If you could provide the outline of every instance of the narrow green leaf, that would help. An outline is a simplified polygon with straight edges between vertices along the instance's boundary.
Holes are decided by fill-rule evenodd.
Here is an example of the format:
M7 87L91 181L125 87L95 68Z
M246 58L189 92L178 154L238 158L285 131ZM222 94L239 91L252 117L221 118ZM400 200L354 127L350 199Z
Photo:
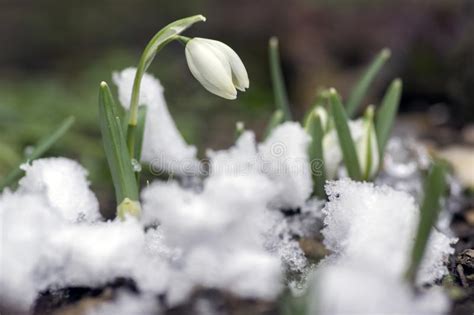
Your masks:
M352 90L350 94L346 103L346 110L349 117L353 117L360 105L370 86L374 79L390 56L390 49L384 48L375 58L365 71L362 76Z
M311 136L311 140L310 144L308 148L308 153L310 161L310 164L313 181L313 193L317 196L322 199L326 199L324 187L326 175L325 174L324 159L324 155L322 143L324 135L324 133L319 115L315 114L314 109L309 115L305 125L305 129L307 133Z
M390 85L387 91L384 96L380 107L377 111L376 115L375 126L379 151L380 161L382 161L384 153L385 148L389 138L399 106L402 89L402 81L399 79L395 79Z
M265 139L270 135L274 128L275 128L279 125L284 122L284 114L282 110L278 109L274 111L267 125L266 130L265 130L263 139Z
M362 180L360 165L358 159L356 148L353 140L351 134L348 124L348 118L343 106L335 89L331 89L329 98L331 106L331 110L334 121L335 126L338 136L340 146L343 156L344 163L346 167L349 177L355 180Z
M114 101L108 85L104 82L100 83L99 98L99 114L101 131L104 148L110 171L114 185L117 205L121 205L124 200L138 201L138 188L133 170L130 156L128 152L116 103Z
M29 163L34 160L42 156L46 152L67 132L74 122L76 120L72 115L62 122L54 132L40 139L37 144L34 148L32 152L27 156L25 160L16 167L4 178L0 184L0 191L6 187L12 184L22 176L24 172L20 169L20 165L25 163Z
M364 135L363 143L359 149L359 150L363 150L366 152L358 152L359 156L360 156L359 161L361 168L362 174L362 178L365 182L369 180L376 174L373 172L373 168L378 169L379 160L378 157L379 157L377 141L375 133L374 124L374 105L370 105L366 108L363 119L364 129Z
M284 113L284 117L285 121L293 120L292 119L291 111L290 111L288 98L286 89L281 68L280 60L278 39L276 37L272 37L269 41L269 54L270 70L276 107Z
M424 183L424 196L420 208L420 218L417 232L412 250L410 264L407 270L406 275L407 280L414 284L415 282L418 269L421 263L432 228L436 223L441 205L441 201L446 188L445 175L445 166L440 162L435 162L430 171Z

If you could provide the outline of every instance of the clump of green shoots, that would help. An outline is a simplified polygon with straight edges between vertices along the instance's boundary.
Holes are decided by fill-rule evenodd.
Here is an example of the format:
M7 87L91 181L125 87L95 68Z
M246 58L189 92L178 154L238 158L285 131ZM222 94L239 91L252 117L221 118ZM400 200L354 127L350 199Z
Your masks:
M371 181L375 176L379 169L399 105L402 88L402 83L400 79L393 80L386 92L379 106L368 106L363 116L363 124L364 132L362 140L358 144L354 141L349 125L349 120L357 113L372 82L390 56L390 51L385 47L375 58L355 85L346 101L344 101L334 88L320 90L314 103L306 114L303 123L306 131L311 137L311 142L308 149L309 157L312 166L317 165L318 169L312 169L313 183L313 194L321 198L326 198L324 188L325 180L333 178L336 174L329 174L325 168L324 153L326 147L324 139L332 130L336 131L344 165L350 178L357 180ZM286 90L282 74L278 49L278 40L274 37L269 40L269 51L270 69L275 99L275 110L265 132L266 137L278 124L292 119ZM323 163L313 163L318 160Z

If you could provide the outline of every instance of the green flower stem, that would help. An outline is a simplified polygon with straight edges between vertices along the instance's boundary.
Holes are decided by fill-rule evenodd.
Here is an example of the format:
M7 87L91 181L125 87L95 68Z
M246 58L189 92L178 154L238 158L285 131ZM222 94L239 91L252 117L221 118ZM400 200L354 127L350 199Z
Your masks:
M183 44L185 46L191 39L192 38L180 35L176 35L175 38L177 40Z
M193 16L178 20L166 26L157 33L155 35L146 46L139 61L133 85L130 107L130 111L127 134L127 145L130 156L139 159L139 158L134 151L135 147L135 140L136 136L135 127L137 125L140 87L143 76L157 53L169 43L174 40L178 39L181 41L187 39L184 37L178 37L178 35L194 23L206 20L204 16L200 15Z

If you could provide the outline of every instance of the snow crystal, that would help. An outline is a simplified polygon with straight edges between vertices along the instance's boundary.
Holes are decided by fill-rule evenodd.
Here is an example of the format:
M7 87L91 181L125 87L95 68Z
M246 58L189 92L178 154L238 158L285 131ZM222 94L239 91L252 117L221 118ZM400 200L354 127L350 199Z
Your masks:
M307 152L310 140L310 136L306 132L298 123L292 122L287 122L274 129L265 142L259 145L259 153L263 161L263 171L277 186L278 196L272 202L277 206L284 208L295 208L303 206L306 201L309 197L312 191L311 167Z
M27 174L19 181L19 190L23 193L44 193L50 205L55 209L60 212L65 219L71 221L94 221L100 218L98 201L95 195L89 188L89 183L87 179L88 172L76 161L64 158L44 158L32 162L31 165L27 163L20 166Z
M392 274L402 276L407 266L419 219L419 211L414 198L404 192L394 190L387 186L377 187L370 183L358 183L346 179L332 182L327 185L327 192L330 200L323 211L327 214L324 222L326 226L322 232L325 238L325 245L336 255L347 257L370 264L383 264L383 269ZM431 234L424 259L418 275L418 281L422 283L434 281L447 272L445 265L449 255L455 251L450 245L456 242L456 239L450 238L434 229Z
M269 179L272 186L271 190L275 191L275 195L270 202L274 208L298 208L304 206L312 191L311 169L307 153L310 138L298 123L288 122L276 127L265 141L257 146L254 134L249 131L244 132L237 141L235 146L228 150L216 151L209 150L207 154L211 160L210 171L211 176L249 176L257 174L263 175Z
M258 156L256 142L254 133L250 131L245 131L237 140L235 145L227 150L215 151L211 150L207 150L207 155L211 160L209 172L210 176L214 177L221 176L246 176L260 173L261 167L261 158Z
M129 293L121 292L114 300L109 302L103 303L87 311L86 315L112 315L110 314L119 315L142 315L159 314L159 308L158 301L155 296L143 294L139 295Z
M196 158L196 148L187 144L182 137L173 120L168 110L163 93L163 88L158 79L149 74L145 74L142 79L139 104L147 106L147 111L144 136L142 150L142 160L151 164L154 172L166 171L172 173L180 175L189 174L195 174L199 169L199 163ZM124 108L128 109L130 105L131 92L136 71L136 68L127 68L119 72L113 73L113 80L118 88L119 98L120 102Z
M144 223L160 222L168 244L181 249L182 253L174 266L180 270L179 281L172 281L181 287L170 287L170 299L176 303L183 300L194 285L201 285L229 290L241 296L251 297L272 298L279 292L280 287L279 283L281 268L279 258L267 252L264 248L263 233L267 228L261 219L266 210L266 205L274 194L269 190L270 182L263 175L250 175L245 177L221 176L207 178L201 192L185 190L175 182L162 183L156 181L142 192Z
M340 265L328 266L319 269L315 276L313 287L308 297L310 314L335 315L358 314L443 314L449 309L449 299L443 292L441 288L434 287L426 290L421 294L415 295L409 285L396 278L391 277L379 269L370 269L365 266L356 266L352 262L346 265L343 261Z
M0 302L0 307L5 307L4 303L12 303L11 307L20 307L24 312L28 309L40 288L32 279L36 277L35 272L40 263L41 255L41 249L46 246L51 232L56 230L58 224L61 220L58 212L51 209L45 196L41 194L20 195L5 191L0 197L0 218L2 230L0 264L1 268L0 277Z
M326 216L324 220L325 226L322 232L325 238L324 244L333 253L321 263L316 273L313 294L318 296L317 303L312 306L313 311L322 314L346 314L350 312L365 314L370 313L384 313L437 314L444 313L450 305L448 299L439 288L433 288L417 296L404 280L404 273L408 264L419 218L419 210L413 197L404 192L395 190L387 186L378 187L370 183L358 183L345 178L338 181L330 182L326 187L329 201L323 211ZM417 278L417 284L432 283L447 273L446 264L448 257L455 250L450 246L457 241L433 229Z
M38 293L48 288L74 286L99 286L120 276L129 276L139 272L144 267L140 264L145 246L145 235L142 227L136 220L92 223L83 222L77 223L65 220L58 211L50 206L49 201L44 194L19 191L14 193L7 191L0 196L0 216L2 227L2 254L0 258L2 269L0 276L0 292L1 300L14 302L16 306L28 309Z

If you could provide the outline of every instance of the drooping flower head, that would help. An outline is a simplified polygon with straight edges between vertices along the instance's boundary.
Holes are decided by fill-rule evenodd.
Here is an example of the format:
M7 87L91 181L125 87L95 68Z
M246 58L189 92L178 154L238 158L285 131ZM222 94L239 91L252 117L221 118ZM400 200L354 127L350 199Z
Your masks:
M201 38L192 38L186 44L185 52L188 65L193 76L210 92L226 99L236 99L237 95L237 90L244 91L249 87L249 80L247 72L243 63L235 51L225 44L219 41Z

